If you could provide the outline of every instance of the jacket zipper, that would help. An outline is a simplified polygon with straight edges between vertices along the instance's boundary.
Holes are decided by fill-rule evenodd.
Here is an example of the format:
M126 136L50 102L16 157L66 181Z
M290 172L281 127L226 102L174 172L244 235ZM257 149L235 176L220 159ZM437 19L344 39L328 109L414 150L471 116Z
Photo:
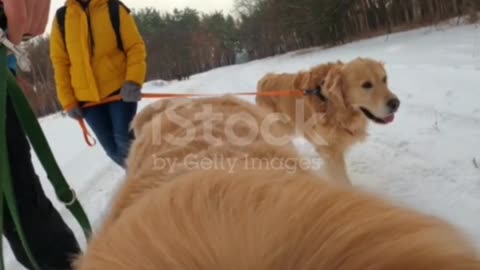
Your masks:
M89 8L88 6L84 8L85 14L86 12L88 28L89 33L89 37L90 49L91 57L95 56L94 55L95 44L93 36L93 31L91 25L91 21Z

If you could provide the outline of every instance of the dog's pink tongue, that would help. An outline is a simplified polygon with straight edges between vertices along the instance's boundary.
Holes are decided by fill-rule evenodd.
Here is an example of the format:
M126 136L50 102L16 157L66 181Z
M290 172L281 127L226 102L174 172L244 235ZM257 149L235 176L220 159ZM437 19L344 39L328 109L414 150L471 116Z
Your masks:
M390 123L394 121L395 115L393 114L385 118L384 119L385 123Z

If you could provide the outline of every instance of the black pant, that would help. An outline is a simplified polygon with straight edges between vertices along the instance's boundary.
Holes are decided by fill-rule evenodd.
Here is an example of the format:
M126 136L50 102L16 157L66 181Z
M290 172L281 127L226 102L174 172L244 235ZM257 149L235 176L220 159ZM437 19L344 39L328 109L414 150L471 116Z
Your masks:
M58 212L46 196L42 188L31 161L30 145L16 115L9 97L7 104L7 133L8 151L12 177L17 205L22 226L33 255L42 270L62 270L71 269L71 262L73 257L81 252L73 233L63 220ZM4 206L4 233L18 261L28 269L33 269L21 243L14 224L7 207Z

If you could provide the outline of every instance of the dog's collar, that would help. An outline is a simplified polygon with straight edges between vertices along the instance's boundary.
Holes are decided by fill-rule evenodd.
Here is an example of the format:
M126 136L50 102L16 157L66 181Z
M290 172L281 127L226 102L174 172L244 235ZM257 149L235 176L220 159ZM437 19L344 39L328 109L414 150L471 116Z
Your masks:
M322 102L327 102L328 100L326 96L322 93L322 89L323 88L319 87L315 89L310 89L304 90L304 95L307 96L316 96L320 98ZM354 132L344 127L343 130L352 136L355 136Z
M307 96L316 96L320 98L322 102L327 102L328 100L326 96L322 93L322 88L320 87L315 88L317 89L310 89L304 90L304 95ZM343 128L345 132L346 132L350 135L353 136L355 135L353 131L352 131L347 128Z
M317 96L324 102L328 101L327 100L327 98L322 92L322 88L320 87L315 88L317 89L310 89L304 90L304 95L307 96Z

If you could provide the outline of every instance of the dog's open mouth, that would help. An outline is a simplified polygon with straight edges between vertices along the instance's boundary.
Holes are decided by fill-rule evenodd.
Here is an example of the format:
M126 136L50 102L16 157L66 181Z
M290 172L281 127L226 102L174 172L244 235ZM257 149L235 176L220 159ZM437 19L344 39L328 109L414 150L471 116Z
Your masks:
M368 110L362 107L361 106L361 110L365 115L365 116L371 120L376 123L382 124L386 124L390 123L394 121L395 116L396 115L392 114L384 118L379 118L377 117Z

